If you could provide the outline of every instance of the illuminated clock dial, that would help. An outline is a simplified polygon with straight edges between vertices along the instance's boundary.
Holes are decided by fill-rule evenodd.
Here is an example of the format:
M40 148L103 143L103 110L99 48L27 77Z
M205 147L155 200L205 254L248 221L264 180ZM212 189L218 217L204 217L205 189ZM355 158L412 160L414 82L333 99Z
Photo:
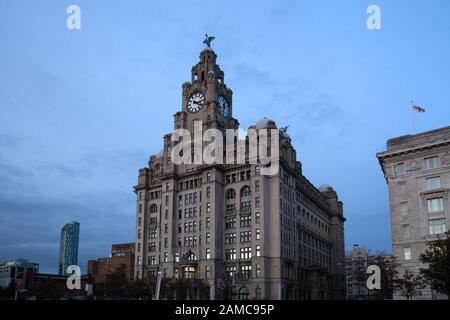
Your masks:
M201 110L203 107L205 103L205 98L204 94L200 92L196 92L191 95L187 103L187 110L192 113L195 113Z
M228 117L230 112L228 103L225 97L226 96L220 95L218 98L219 109L221 113L224 117Z

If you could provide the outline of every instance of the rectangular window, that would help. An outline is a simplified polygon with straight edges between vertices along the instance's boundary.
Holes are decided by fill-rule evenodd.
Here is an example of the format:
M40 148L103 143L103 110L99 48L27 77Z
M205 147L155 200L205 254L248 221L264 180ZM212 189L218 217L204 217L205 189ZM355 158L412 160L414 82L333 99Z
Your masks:
M251 216L241 216L240 219L240 226L243 227L247 227L251 226Z
M206 243L210 243L210 233L208 233L210 232L206 233Z
M255 224L259 224L260 222L260 214L261 213L257 212L255 214Z
M206 190L206 196L209 200L210 196L210 187L207 187Z
M206 259L211 259L211 253L210 250L211 252L210 248L206 248Z
M260 277L261 269L260 265L258 264L256 264L255 267L256 270L255 271L256 277Z
M406 238L410 237L410 225L402 225L402 234L404 238Z
M261 245L256 245L256 257L259 257L261 254Z
M426 181L426 189L427 191L441 188L441 182L440 177L434 177L430 178L427 178Z
M225 236L225 243L228 244L235 244L236 242L236 233L226 233Z
M207 204L206 202L206 212L209 213L211 212L211 205L209 201Z
M399 182L398 185L398 189L400 194L405 194L406 192L406 182Z
M398 163L397 165L396 163L395 169L396 175L404 175L405 173L405 164L403 163Z
M226 249L225 252L225 259L228 260L235 260L236 258L236 249L234 248L232 249Z
M259 192L260 190L260 182L259 181L255 181L255 192Z
M438 198L428 199L427 202L428 212L431 213L439 212L443 211L443 198L442 197Z
M403 248L404 254L404 260L411 260L411 248L407 247L405 248Z
M257 197L255 199L255 208L259 208L260 206L260 199L261 198Z
M399 204L399 211L401 216L406 216L408 213L408 209L407 202L404 202Z
M206 217L206 227L209 228L210 226L210 217Z
M260 240L261 234L260 233L260 229L256 229L255 232L255 238L256 240Z
M240 242L242 243L246 243L251 242L251 231L245 231L240 233Z
M236 227L236 218L226 218L225 221L225 228L228 229L235 229Z
M434 220L430 220L429 223L429 231L430 235L434 235L441 234L445 233L446 231L445 219L438 219Z
M240 249L240 259L251 259L252 257L252 248L250 247L244 247Z
M259 176L260 174L260 166L258 165L256 166L255 167L255 176Z
M232 278L233 278L234 275L236 271L236 266L227 266L226 268L226 272L229 277Z
M438 156L434 156L434 157L425 158L424 161L424 168L427 169L431 169L438 168L440 165Z
M249 279L251 278L251 274L252 266L250 265L241 265L241 269L240 271L241 275L241 279Z

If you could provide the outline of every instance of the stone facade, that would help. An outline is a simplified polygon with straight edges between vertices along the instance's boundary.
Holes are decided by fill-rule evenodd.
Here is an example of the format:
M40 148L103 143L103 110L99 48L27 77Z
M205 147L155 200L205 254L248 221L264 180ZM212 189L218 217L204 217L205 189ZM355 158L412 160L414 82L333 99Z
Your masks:
M414 135L404 136L388 140L387 145L387 150L377 154L381 166L388 185L390 201L390 210L393 254L403 266L415 271L424 266L419 261L420 254L425 251L427 241L448 230L450 222L449 210L450 164L450 126L439 129ZM414 299L433 299L438 297L428 286ZM397 294L394 298L401 298Z
M164 149L156 155L151 156L147 167L139 170L138 182L134 188L137 196L136 205L136 254L135 277L145 279L155 276L158 270L165 278L196 278L205 280L211 288L211 298L224 298L222 289L228 285L232 290L234 299L344 299L345 293L344 215L342 203L331 186L315 187L302 174L302 168L288 134L280 129L280 169L276 175L262 175L260 164L173 164L171 157L171 134L164 135ZM201 52L199 61L192 69L191 81L182 84L182 110L174 115L174 129L193 129L195 121L202 121L203 132L210 128L238 130L239 123L233 116L232 91L226 86L223 72L216 63L217 56L212 49L208 48ZM199 91L205 96L205 104L199 110L190 108L188 100ZM275 122L264 118L251 127L256 130L277 128ZM219 99L226 100L228 108L225 113Z

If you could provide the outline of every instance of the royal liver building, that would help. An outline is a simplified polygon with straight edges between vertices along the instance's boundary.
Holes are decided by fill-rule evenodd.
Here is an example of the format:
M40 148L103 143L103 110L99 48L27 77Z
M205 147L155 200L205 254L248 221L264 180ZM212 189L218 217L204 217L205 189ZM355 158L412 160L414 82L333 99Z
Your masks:
M172 131L164 136L163 149L157 154L151 156L147 167L139 170L138 183L134 188L137 196L136 209L136 278L151 279L160 271L163 278L179 278L200 279L210 287L210 298L219 299L230 297L236 299L344 299L344 225L343 206L333 188L327 185L317 188L302 175L302 168L288 134L284 128L278 131L279 169L273 174L266 174L264 170L269 164L250 161L249 136L242 140L236 139L236 146L231 154L236 156L239 142L245 145L245 162L227 163L212 163L199 160L194 154L183 151L176 155L193 160L180 163L173 160L173 151L177 144L173 142ZM200 54L200 61L191 69L191 81L182 85L182 109L174 115L174 129L185 129L192 133L197 125L204 133L209 129L218 129L225 139L227 129L238 129L239 123L233 116L232 90L225 84L224 73L216 63L217 56L207 42L207 47ZM264 118L248 129L258 132L277 128L274 121ZM224 147L223 154L230 154L229 150Z

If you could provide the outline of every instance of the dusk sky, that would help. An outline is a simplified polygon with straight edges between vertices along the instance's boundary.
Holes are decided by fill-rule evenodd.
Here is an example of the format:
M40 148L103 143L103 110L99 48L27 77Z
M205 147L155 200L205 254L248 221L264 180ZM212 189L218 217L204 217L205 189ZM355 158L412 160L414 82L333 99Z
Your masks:
M344 204L346 248L356 243L371 250L390 252L391 244L387 186L375 153L385 150L386 139L412 133L411 100L424 107L427 112L415 114L417 133L450 125L450 0L424 0L242 1L103 1L98 0L46 1L0 0L0 261L21 257L40 263L41 272L57 272L60 229L67 221L76 220L80 222L79 264L85 272L87 260L108 256L113 243L134 242L135 214L135 197L132 187L136 184L138 170L146 166L150 155L162 150L162 137L173 130L173 114L181 109L181 84L190 79L190 68L197 63L205 32L216 37L212 44L225 75L225 82L233 91L233 115L245 129L263 117L274 119L279 127L287 125L306 177L317 186L328 184L333 186ZM81 30L68 30L66 9L71 3L81 7ZM366 8L374 3L381 8L381 30L368 30Z

